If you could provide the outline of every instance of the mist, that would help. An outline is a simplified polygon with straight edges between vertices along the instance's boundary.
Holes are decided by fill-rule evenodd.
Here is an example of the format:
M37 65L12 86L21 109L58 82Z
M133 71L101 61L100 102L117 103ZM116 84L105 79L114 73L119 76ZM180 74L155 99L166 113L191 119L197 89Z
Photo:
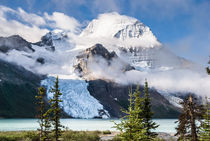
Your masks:
M97 79L104 79L116 82L124 85L137 84L143 85L147 78L150 88L154 88L160 91L164 91L168 93L194 93L203 96L210 95L210 76L207 75L204 68L190 61L180 57L178 57L168 50L169 47L162 45L152 33L148 27L145 28L145 34L143 34L144 40L128 39L122 40L112 37L119 31L120 31L129 24L134 23L137 19L114 13L102 14L98 16L98 19L94 20L94 24L98 24L94 30L92 35L91 23L84 31L81 27L81 25L77 20L62 13L56 12L52 13L52 15L46 13L42 16L35 15L31 13L27 13L21 9L17 10L7 9L1 6L0 9L0 19L2 27L14 27L4 31L0 35L3 36L8 36L14 34L18 34L24 37L29 41L35 42L40 40L41 36L50 31L42 26L48 26L55 29L68 30L69 32L68 37L70 39L63 44L58 43L55 48L55 52L47 52L44 47L32 46L36 51L33 53L27 53L22 51L12 50L6 54L0 53L0 58L15 63L24 67L28 70L32 71L36 73L63 76L62 78L75 79L82 79L75 76L74 69L76 68L73 67L77 60L76 57L81 51L92 46L97 43L101 43L106 48L110 51L115 51L119 58L115 58L109 63L99 56L89 62L88 67L90 72L87 77ZM123 47L127 48L134 46L141 48L143 46L150 50L155 49L155 59L159 60L159 65L157 69L152 69L146 68L127 71L126 72L122 71L125 64L130 63L126 57L120 54L119 48ZM22 21L27 22L31 26L23 25L20 21L16 20L11 21L7 19L6 13L12 13L21 17ZM43 66L35 61L40 57L45 58L45 63ZM31 21L31 17L35 17L35 21ZM118 25L122 23L125 24L121 27ZM116 21L118 18L123 20ZM127 24L125 21L129 19ZM68 23L64 23L67 19ZM17 31L13 29L20 29ZM74 76L73 78L69 76Z

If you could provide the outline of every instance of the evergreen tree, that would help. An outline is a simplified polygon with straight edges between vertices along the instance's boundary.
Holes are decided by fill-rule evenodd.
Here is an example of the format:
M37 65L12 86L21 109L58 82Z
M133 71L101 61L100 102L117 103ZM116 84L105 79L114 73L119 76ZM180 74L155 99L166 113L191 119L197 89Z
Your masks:
M145 127L144 123L144 119L142 115L143 115L143 108L142 110L143 104L143 98L139 97L141 96L141 93L139 89L139 87L138 85L134 93L134 115L136 122L136 124L134 126L135 131L134 132L136 136L136 138L134 139L139 140L145 140L147 139Z
M205 113L203 117L204 117L204 119L202 123L201 122L200 136L200 140L203 141L209 141L210 139L210 103L207 98L206 96L206 103L204 107Z
M54 82L54 86L55 87L51 88L50 92L53 93L53 98L49 101L51 105L51 107L49 111L49 114L51 111L52 115L52 117L51 121L52 119L53 130L52 130L54 134L54 136L56 140L57 141L59 140L57 139L61 136L62 130L60 129L64 127L60 124L61 110L60 106L59 108L59 103L63 102L62 101L60 98L60 97L62 94L59 89L59 82L58 77L56 77L56 81Z
M182 113L179 118L178 123L178 127L176 128L177 132L177 133L174 135L179 136L178 140L183 140L198 141L198 135L197 137L199 127L196 125L196 121L200 121L200 120L202 117L202 106L197 104L196 99L192 97L192 95L191 94L187 100L186 98L183 102L179 103L182 105Z
M206 67L206 70L209 75L210 75L210 68L208 67ZM210 66L210 59L208 63Z
M151 110L151 100L149 96L149 92L148 83L149 82L145 81L144 91L143 104L142 104L143 106L142 111L143 109L142 115L143 119L144 127L146 130L147 141L148 140L150 140L156 137L157 135L157 133L150 131L154 129L155 129L160 125L158 125L154 122L152 120L153 112Z
M185 140L189 139L189 133L190 135L188 128L189 130L189 120L188 120L189 118L187 106L187 99L184 99L184 101L180 103L182 106L182 113L179 117L178 121L176 121L176 123L178 122L178 127L176 127L177 133L176 132L175 136L179 136L178 139L180 141L187 141Z
M118 124L114 123L116 124L115 128L116 128L121 131L120 137L121 136L123 141L136 141L143 140L147 137L145 135L146 131L144 128L142 121L143 121L142 117L140 116L142 112L141 108L141 104L140 93L139 88L137 88L133 95L132 91L129 92L129 105L128 110L122 110L122 112L126 114L122 119L121 117L121 123Z
M49 117L50 119L49 113L48 115L49 111L46 111L47 105L45 104L45 100L44 100L46 93L46 91L44 87L40 87L39 89L38 87L38 95L34 97L37 99L37 103L39 107L38 109L39 113L38 118L39 118L39 122L38 120L40 127L40 129L38 129L40 132L40 141L46 141L44 140L49 139L50 127L51 127Z
M43 140L46 141L50 140L50 136L49 135L51 132L51 110L50 109L48 110L44 113L44 120L43 127L44 125L43 136Z
M44 88L43 87L39 87L41 88L38 88L38 95L34 97L37 99L37 105L39 106L38 109L39 114L38 116L39 122L38 120L40 128L41 129L37 129L41 132L39 133L40 135L40 141L44 140L43 139L44 124L44 120L45 106L44 97L46 92Z
M208 66L206 69L208 74L210 75L210 68Z

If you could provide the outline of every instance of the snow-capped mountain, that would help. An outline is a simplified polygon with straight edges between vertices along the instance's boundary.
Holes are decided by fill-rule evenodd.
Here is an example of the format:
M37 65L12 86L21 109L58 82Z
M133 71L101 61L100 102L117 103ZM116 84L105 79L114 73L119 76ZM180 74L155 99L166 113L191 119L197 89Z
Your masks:
M63 94L62 98L63 102L61 105L64 111L70 116L78 118L89 118L100 117L104 118L111 117L120 117L119 109L126 106L126 102L128 98L128 89L130 85L136 86L138 84L142 85L146 77L151 87L152 96L159 97L153 101L153 107L156 112L159 106L163 109L168 109L168 114L172 111L177 112L177 102L181 99L167 94L179 92L182 93L192 92L196 94L197 90L189 85L182 86L183 82L191 82L191 76L187 74L195 74L195 79L200 79L204 81L203 76L199 73L194 71L194 64L187 60L177 56L171 52L159 42L148 26L134 18L114 13L101 14L101 15L89 23L87 27L78 35L73 34L67 31L54 30L43 36L39 42L35 43L28 42L19 36L3 37L0 38L0 59L8 61L24 67L26 70L31 71L37 74L47 75L48 77L39 83L43 85L48 89L48 98L52 97L49 89L53 84L54 76L58 75L60 79L60 89ZM177 77L177 72L186 76L184 77ZM205 86L201 89L207 91L208 86ZM165 90L163 96L161 96L161 90ZM167 85L162 83L167 81ZM178 82L178 84L174 86Z
M106 14L101 14L98 19L96 19L90 22L88 26L85 28L81 34L82 37L92 38L102 40L99 38L111 39L115 40L114 41L113 46L133 47L135 47L152 48L156 46L160 46L161 44L153 34L149 28L139 21L137 19L123 15L119 15L118 13L110 13ZM101 42L100 40L99 43Z

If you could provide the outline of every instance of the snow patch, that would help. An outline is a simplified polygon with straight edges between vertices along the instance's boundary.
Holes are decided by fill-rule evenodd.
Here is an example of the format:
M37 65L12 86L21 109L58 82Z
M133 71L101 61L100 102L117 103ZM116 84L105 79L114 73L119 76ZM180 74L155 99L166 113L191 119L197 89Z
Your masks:
M161 94L168 100L170 104L174 105L176 107L181 108L180 102L184 101L180 98L175 96L172 96L174 95L167 93L169 92L160 91L159 89L160 94Z
M109 115L107 111L103 109L103 105L100 104L98 100L97 100L92 96L90 94L88 90L87 89L88 84L83 80L67 79L59 79L59 82L60 90L62 94L61 98L63 101L60 105L67 114L70 115L75 118L92 118L96 117L109 118ZM42 80L41 84L46 87L47 91L47 95L48 99L52 98L53 96L53 94L49 91L52 86L54 85L55 77L48 77L47 79L43 80ZM101 116L100 111L104 111L104 115L103 113Z
M123 15L119 15L118 13L114 12L110 13L100 14L97 19L92 20L89 24L83 31L80 35L81 40L93 44L98 43L100 43L107 47L112 46L111 48L125 47L128 48L132 47L149 48L160 46L161 44L153 34L149 27L146 26L142 23L136 19L134 18Z

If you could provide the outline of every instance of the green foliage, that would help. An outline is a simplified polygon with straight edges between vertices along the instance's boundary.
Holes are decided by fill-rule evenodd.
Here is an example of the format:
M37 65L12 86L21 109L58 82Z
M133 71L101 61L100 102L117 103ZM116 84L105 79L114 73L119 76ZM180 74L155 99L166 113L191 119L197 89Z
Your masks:
M50 110L48 110L44 113L43 117L44 115L44 120L43 125L44 127L43 132L43 136L41 140L46 140L50 138L50 135L49 135L51 132L51 124L50 117L51 119L50 114Z
M28 132L24 131L20 131L22 132L18 131L17 132L11 131L13 132L0 132L0 141L39 141L39 136L38 132L34 131L26 131Z
M180 103L182 106L182 113L179 117L178 121L175 122L178 122L178 127L176 128L177 132L175 135L176 136L178 136L178 140L180 141L184 140L189 141L187 140L193 141L197 141L198 139L198 134L199 128L197 124L196 125L196 121L200 121L200 120L202 117L202 110L203 110L201 105L198 105L198 102L196 102L196 99L191 96L193 95L191 95L186 99L184 99L184 101Z
M206 67L206 70L209 75L210 75L210 68L208 67Z
M35 131L14 131L12 132L0 132L0 141L40 141L39 138L39 132ZM93 131L65 131L60 138L61 140L66 141L99 141L100 139L99 135L100 133L101 132ZM54 139L51 135L49 139L53 141L55 138Z
M206 67L206 70L209 75L210 75L210 68L208 67ZM210 66L210 59L208 63Z
M62 132L61 128L63 128L63 127L60 123L61 112L61 108L59 106L60 102L62 102L62 99L61 101L60 97L62 94L59 89L59 82L58 77L56 77L56 81L54 82L54 86L55 87L51 88L50 92L53 93L53 98L49 100L49 101L51 105L49 106L51 106L49 110L48 109L48 114L52 113L51 121L53 126L53 127L52 131L56 140L57 141L60 136L61 136Z
M203 141L209 141L210 139L210 103L207 98L206 96L206 104L204 106L205 113L203 117L204 117L204 119L202 123L201 122L200 135L200 140Z
M44 87L40 87L38 90L38 95L34 97L38 100L37 101L39 114L38 117L39 120L38 120L40 128L38 129L40 136L40 140L43 141L47 139L49 139L49 133L51 132L50 129L51 125L50 120L50 111L46 109L47 107L47 105L45 103L45 98L44 100L46 93L46 91Z
M25 133L24 138L25 140L30 141L39 141L40 137L39 139L39 134L37 132L29 131Z
M103 131L103 134L111 134L111 131L110 130L107 130Z
M98 135L99 133L94 131L90 132L92 131L87 132L85 131L68 131L64 132L61 138L65 141L99 141L100 139L99 135Z
M148 83L149 82L145 81L144 92L143 102L142 106L143 104L142 111L143 109L142 113L144 128L146 129L146 133L147 139L148 141L151 140L157 136L157 133L150 131L155 129L160 125L158 125L154 122L152 120L153 112L151 110L152 106L151 105L151 98L149 96L149 92Z
M43 140L44 136L43 138L44 124L44 118L45 108L45 104L44 97L46 92L44 88L43 87L39 87L41 88L38 88L38 95L34 97L37 99L38 111L39 112L38 119L39 119L38 121L40 128L38 130L40 131L39 135L40 133L40 140Z
M121 110L127 115L121 118L121 123L117 124L115 123L116 126L114 127L117 128L120 132L121 130L121 134L119 135L123 141L129 141L134 140L134 141L138 140L142 140L146 138L145 136L146 130L142 128L144 127L144 126L142 122L143 120L141 116L140 116L142 112L141 106L141 102L140 95L139 86L134 93L130 92L129 93L129 105L128 110Z
M110 141L122 141L122 137L121 137L118 135L117 135Z
M139 140L150 141L155 139L157 135L156 133L151 131L152 130L156 129L158 126L155 122L152 121L152 118L153 114L151 110L151 100L149 96L149 90L147 81L145 81L144 95L145 96L141 97L141 93L139 89L139 85L136 89L134 93L130 92L129 93L129 105L128 110L121 110L127 115L122 118L121 119L121 123L117 124L115 122L115 128L122 132L116 140L120 139L119 138L123 140L132 140L137 141Z

